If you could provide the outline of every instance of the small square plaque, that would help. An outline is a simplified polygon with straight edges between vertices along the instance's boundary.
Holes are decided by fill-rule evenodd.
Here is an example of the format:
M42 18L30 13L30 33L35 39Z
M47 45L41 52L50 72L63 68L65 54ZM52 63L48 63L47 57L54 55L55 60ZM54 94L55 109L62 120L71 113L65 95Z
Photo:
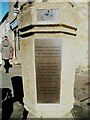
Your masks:
M57 21L55 22L57 22L58 18L58 11L60 10L56 9L37 9L37 21L43 21L50 22L48 21L53 22Z

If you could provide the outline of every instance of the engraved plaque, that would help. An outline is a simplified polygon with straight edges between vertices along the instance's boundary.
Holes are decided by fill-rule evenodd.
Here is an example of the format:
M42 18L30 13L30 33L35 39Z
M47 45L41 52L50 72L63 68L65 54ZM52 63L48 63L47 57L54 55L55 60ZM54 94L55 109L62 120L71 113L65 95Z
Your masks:
M61 69L61 39L55 38L36 38L34 39L35 45L35 62L36 76L37 98L37 103L60 103L60 85Z
M41 21L39 22L43 21L47 21L51 22L56 21L58 20L58 16L59 10L57 9L37 9L37 21Z

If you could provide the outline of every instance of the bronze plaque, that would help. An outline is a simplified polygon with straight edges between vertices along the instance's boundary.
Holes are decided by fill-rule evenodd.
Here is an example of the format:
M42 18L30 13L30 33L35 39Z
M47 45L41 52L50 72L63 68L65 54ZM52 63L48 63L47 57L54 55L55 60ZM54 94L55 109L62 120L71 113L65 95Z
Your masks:
M36 79L37 95L37 103L60 103L60 85L61 69L61 40L56 38L55 39L53 38L38 38L34 40L35 44L35 61L36 75Z

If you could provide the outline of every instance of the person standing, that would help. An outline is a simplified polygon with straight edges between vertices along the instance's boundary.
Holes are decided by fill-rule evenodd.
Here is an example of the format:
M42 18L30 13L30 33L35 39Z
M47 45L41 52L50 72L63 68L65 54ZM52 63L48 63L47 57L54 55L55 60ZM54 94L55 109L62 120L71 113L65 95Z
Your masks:
M12 66L9 62L10 57L10 53L13 53L13 48L10 43L7 36L5 36L3 37L2 46L2 51L1 49L2 53L2 61L3 59L5 63L4 67L6 71L6 73L9 73L9 67L13 67Z

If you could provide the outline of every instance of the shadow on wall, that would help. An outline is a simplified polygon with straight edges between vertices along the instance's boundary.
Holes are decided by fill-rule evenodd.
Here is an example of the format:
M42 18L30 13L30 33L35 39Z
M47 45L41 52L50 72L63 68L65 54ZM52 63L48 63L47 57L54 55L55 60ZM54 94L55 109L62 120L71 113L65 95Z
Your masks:
M14 100L11 93L11 89L7 88L0 88L0 96L1 96L3 97L1 98L0 99L0 107L1 111L0 116L2 115L2 119L0 120L9 120L11 115L13 111L13 106ZM2 94L3 95L1 95L1 94Z
M0 88L0 96L2 96L2 98L0 98L0 116L2 116L1 120L9 120L13 112L13 104L18 101L18 102L24 106L23 99L24 96L23 89L22 77L20 76L15 76L11 78L11 81L13 89L14 97L12 97L12 92L10 88ZM28 112L24 107L23 115L23 119L27 119Z

